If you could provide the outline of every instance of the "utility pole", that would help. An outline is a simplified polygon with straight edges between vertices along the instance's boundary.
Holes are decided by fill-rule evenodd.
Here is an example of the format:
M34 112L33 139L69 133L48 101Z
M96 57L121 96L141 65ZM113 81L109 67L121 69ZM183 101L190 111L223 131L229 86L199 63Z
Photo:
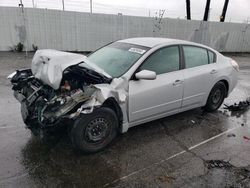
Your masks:
M63 12L65 10L64 1L65 0L62 0L62 2Z
M26 24L24 10L24 6L22 0L20 0L19 6L21 9L22 14L23 18L23 22L26 32L26 41L25 39L26 43L25 46L26 44L25 49L25 57L28 57L27 49L28 47L28 38L27 40L28 36L27 35Z
M190 4L190 0L186 0L186 11L187 17L186 15L187 19L187 20L191 20L191 13Z
M207 0L204 14L203 21L207 21L208 20L208 16L210 7L210 0Z
M92 15L92 0L90 0L90 12Z
M33 9L34 7L35 9L35 5L34 0L32 0Z
M20 2L18 6L21 7L22 11L23 14L24 11L24 6L22 2L22 0L20 0Z
M225 0L223 10L222 11L222 15L220 17L220 22L224 22L225 18L228 5L229 1L230 0Z

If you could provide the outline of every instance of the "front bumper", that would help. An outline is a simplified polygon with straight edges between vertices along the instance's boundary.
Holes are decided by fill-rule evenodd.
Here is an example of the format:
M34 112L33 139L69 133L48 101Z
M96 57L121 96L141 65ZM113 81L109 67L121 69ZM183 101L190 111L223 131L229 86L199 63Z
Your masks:
M24 95L17 91L14 91L14 96L21 104L26 98Z

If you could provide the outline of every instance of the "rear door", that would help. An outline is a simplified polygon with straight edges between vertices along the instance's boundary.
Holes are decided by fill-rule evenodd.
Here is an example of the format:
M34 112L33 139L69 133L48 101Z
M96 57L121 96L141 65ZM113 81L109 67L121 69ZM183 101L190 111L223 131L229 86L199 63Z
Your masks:
M180 67L180 47L176 45L177 46L165 47L160 49L155 52L148 57L142 64L138 71L143 70L150 70L156 72L157 76L155 80L138 80L134 79L130 80L129 85L129 122L144 121L153 117L159 116L163 114L172 114L177 112L180 110L182 98L183 90L183 73L179 71Z
M201 47L188 45L183 45L183 53L185 65L184 74L184 90L182 106L182 111L193 108L205 105L208 95L216 79L217 75L217 69L215 61L215 54L209 50Z

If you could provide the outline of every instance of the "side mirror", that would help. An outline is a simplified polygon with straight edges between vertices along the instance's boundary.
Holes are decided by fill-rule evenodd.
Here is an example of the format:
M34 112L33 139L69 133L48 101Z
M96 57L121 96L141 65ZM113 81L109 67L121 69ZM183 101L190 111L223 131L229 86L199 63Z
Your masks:
M138 79L152 80L156 79L156 73L153 71L145 70L143 70L135 74L135 77Z

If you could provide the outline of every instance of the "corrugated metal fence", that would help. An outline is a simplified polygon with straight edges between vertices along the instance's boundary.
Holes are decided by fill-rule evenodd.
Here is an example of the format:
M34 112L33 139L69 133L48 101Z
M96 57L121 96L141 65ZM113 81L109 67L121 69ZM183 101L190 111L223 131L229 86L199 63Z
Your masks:
M23 13L21 8L0 7L0 51L4 51L8 50L19 42L21 42L26 46L28 50L32 50L32 45L38 46L41 49L48 48L71 51L91 51L107 43L120 39L134 37L164 37L182 39L201 43L212 47L220 51L227 52L250 52L250 31L249 24L229 23L209 22L175 19L163 18L160 24L155 18L144 17L126 16L99 14L94 14L54 10L25 8Z

